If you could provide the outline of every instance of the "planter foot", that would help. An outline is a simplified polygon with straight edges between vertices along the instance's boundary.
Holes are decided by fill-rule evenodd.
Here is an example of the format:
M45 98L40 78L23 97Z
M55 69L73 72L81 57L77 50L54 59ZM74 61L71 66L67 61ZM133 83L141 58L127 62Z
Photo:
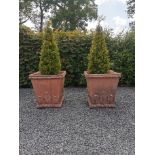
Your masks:
M64 96L63 96L60 102L61 103L53 104L37 104L37 108L41 109L42 108L58 108L62 107L62 104L64 100Z
M89 98L88 99L89 108L100 108L98 107L103 108L115 108L117 106L114 104L92 104Z

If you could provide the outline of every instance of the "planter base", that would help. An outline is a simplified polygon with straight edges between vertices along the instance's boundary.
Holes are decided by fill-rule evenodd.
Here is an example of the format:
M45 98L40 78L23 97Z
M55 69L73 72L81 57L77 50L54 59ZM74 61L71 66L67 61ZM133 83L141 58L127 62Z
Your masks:
M61 103L53 104L37 104L37 108L41 108L39 109L44 108L51 108L49 107L54 108L58 108L62 107L62 104L64 100L64 96L63 96L60 102Z
M110 107L108 108L113 108L117 106L114 104L92 104L88 96L88 103L90 108L97 108L101 107L105 108L108 107L106 108Z

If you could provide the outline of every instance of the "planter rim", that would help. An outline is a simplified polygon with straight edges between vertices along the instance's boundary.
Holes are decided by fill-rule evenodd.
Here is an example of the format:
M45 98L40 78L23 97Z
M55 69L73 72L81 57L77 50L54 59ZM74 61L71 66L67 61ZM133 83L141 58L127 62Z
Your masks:
M109 70L107 73L103 74L91 74L87 71L84 71L84 74L86 78L121 78L121 73L114 72L113 70Z
M66 74L66 71L60 71L59 74L55 75L42 75L40 72L40 71L33 73L29 75L29 79L51 79L64 78Z

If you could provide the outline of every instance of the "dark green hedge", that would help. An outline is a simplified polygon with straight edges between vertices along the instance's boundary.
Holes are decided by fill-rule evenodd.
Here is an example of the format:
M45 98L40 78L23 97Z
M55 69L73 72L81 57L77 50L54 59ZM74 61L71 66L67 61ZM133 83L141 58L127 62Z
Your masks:
M92 40L92 34L88 35L84 33L76 31L71 32L67 32L55 31L54 33L60 52L62 67L62 69L67 71L65 82L65 86L85 86L86 82L83 73L87 68L87 56L89 52ZM108 50L109 48L110 57L112 64L112 68L116 71L122 72L122 77L120 83L121 85L130 86L134 86L134 33L130 32L120 37L121 36L112 37L110 36L111 32L106 31L106 39ZM39 59L41 43L41 37L36 33L32 32L29 28L25 27L20 27L20 31L19 38L20 42L19 47L20 48L19 53L19 62L20 66L19 70L20 74L20 87L30 87L31 83L28 77L29 74L38 70Z
M107 41L109 45L108 46L110 53L111 60L112 64L112 69L118 72L121 72L122 74L122 78L121 76L120 82L119 84L123 86L134 86L135 84L135 33L131 31L130 31L123 35L119 35L113 38L110 38L109 41Z
M66 76L66 80L65 84L71 86L69 85L76 86L81 86L86 84L86 82L83 73L87 68L87 56L90 49L92 37L91 35L86 35L77 31L73 31L75 32L56 32L56 36L58 45L60 52L62 64L62 69L66 70L67 72Z
M25 27L20 27L19 34L19 75L19 83L20 87L27 87L31 86L31 83L29 79L28 80L28 75L38 70L39 57L41 45L41 41L40 37L33 33L29 28Z

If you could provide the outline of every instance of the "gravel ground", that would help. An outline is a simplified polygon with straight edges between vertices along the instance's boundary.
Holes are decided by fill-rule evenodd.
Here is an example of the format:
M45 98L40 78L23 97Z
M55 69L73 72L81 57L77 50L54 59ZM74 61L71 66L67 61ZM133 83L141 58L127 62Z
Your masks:
M84 88L65 88L65 100L62 108L55 108L37 109L35 97L32 89L20 89L20 107L19 111L20 123L19 129L20 133L19 138L20 142L19 151L20 155L135 155L135 118L134 114L135 102L135 88L120 87L117 92L116 99L116 108L99 108L91 109L88 107L86 89Z

